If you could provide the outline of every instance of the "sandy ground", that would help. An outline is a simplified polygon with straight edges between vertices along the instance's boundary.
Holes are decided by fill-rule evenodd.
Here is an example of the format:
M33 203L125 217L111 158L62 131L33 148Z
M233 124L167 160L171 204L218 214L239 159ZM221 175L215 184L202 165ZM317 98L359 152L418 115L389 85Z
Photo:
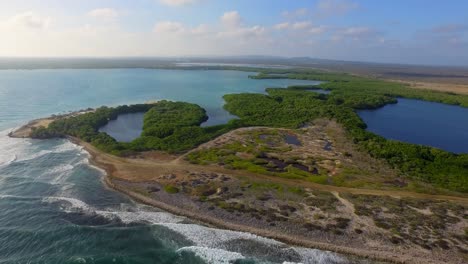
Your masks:
M19 138L25 138L30 137L33 128L44 127L48 127L48 125L54 121L54 118L43 118L45 119L40 119L34 120L14 131L9 134L10 137Z
M452 93L468 95L468 84L454 84L450 83L428 82L410 81L398 80L390 80L393 81L408 84L410 88L419 89L424 89L437 91L444 92L452 92Z

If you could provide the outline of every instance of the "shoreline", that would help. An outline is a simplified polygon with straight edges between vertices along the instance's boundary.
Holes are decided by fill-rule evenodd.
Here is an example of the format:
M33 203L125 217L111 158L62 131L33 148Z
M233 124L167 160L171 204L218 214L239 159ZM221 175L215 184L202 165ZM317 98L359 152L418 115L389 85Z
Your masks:
M126 195L138 202L155 207L176 215L183 216L206 225L212 227L250 233L259 236L276 240L292 246L297 246L333 252L344 255L349 255L360 258L377 261L381 261L389 263L440 263L440 260L429 259L424 257L404 255L396 251L390 251L366 249L337 245L330 243L321 242L268 230L255 227L244 224L233 223L225 219L212 217L196 210L187 210L174 205L153 199L116 183L119 179L113 176L116 171L111 165L105 164L99 161L96 157L103 153L87 143L75 138L67 137L71 142L82 147L90 156L89 160L90 164L99 168L106 172L103 178L103 181L107 187Z
M318 232L302 233L301 228L302 223L292 222L281 223L277 226L270 226L255 219L247 214L234 216L231 211L221 213L209 208L199 201L195 201L191 195L183 193L173 194L162 188L173 182L165 177L182 173L190 174L195 173L195 178L204 173L233 176L241 176L252 177L260 181L271 181L292 186L298 185L315 190L329 192L341 200L340 194L370 195L381 197L427 199L437 201L446 201L464 205L468 204L468 197L437 194L418 193L400 190L386 190L364 189L327 185L290 179L286 179L255 173L233 171L211 165L191 165L182 158L192 151L177 156L160 153L147 153L127 158L115 156L104 152L78 138L67 136L64 139L82 148L89 156L88 160L90 165L103 172L102 181L106 187L128 196L137 202L158 208L173 214L186 217L195 222L205 226L247 233L275 240L291 246L296 246L332 252L349 257L352 262L354 258L364 259L387 263L403 263L426 264L449 263L458 264L464 263L459 257L438 249L428 251L404 246L388 244L387 240L378 237L372 232L362 236L348 235L336 235ZM31 131L31 124L36 124L42 120L50 120L57 117L53 116L34 120L7 134L14 138L18 131ZM60 116L64 118L93 110L81 110ZM158 194L146 191L151 188L157 188ZM234 130L218 137L228 136L238 130ZM215 142L216 138L198 147ZM20 138L27 138L31 136L26 134ZM255 129L251 127L246 129Z
M49 124L56 120L61 119L78 116L79 115L88 113L96 111L95 109L89 108L88 109L84 109L63 114L52 115L48 117L40 118L35 119L30 121L26 124L19 127L15 128L6 135L12 138L30 138L33 129L40 128L38 127L43 127L47 128Z

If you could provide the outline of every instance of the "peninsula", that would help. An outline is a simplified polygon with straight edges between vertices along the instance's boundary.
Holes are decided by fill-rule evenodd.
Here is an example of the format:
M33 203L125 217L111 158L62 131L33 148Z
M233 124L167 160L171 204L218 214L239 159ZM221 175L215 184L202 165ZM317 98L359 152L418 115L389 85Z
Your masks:
M366 125L355 111L362 109L372 109L396 102L398 97L418 99L468 107L468 96L458 94L411 88L400 82L391 82L346 74L317 71L308 69L248 69L260 72L250 78L285 78L324 81L319 86L294 86L286 88L266 88L267 94L229 94L224 96L226 110L238 117L223 125L205 127L199 126L208 119L205 109L192 103L164 101L117 107L102 107L77 114L37 120L11 133L11 137L29 137L41 139L64 137L85 148L91 155L90 161L107 172L105 180L107 185L132 197L138 201L218 227L249 232L293 244L396 263L465 263L468 258L468 165L468 154L456 154L430 147L390 140L366 131ZM120 142L98 129L123 113L144 113L144 122L141 136L130 142ZM328 90L330 94L315 93L317 89Z

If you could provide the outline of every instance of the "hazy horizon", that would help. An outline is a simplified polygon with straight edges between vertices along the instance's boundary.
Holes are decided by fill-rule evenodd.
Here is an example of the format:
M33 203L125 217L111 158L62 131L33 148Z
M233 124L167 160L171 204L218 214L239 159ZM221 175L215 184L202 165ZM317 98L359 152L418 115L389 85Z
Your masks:
M257 56L306 57L331 60L422 65L468 66L468 19L466 15L468 2L455 0L446 5L440 1L403 1L381 2L366 0L328 0L268 1L160 0L142 0L136 1L114 0L83 1L35 0L20 0L13 2L0 2L0 57L15 58L142 58L147 57L158 58L240 56Z

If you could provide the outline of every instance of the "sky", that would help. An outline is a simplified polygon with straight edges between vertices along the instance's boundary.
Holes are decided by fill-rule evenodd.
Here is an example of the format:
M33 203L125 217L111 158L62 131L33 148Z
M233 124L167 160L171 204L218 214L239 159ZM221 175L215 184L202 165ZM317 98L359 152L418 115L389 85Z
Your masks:
M415 64L450 65L468 65L468 1L464 0L259 0L14 0L0 0L0 57L100 57L155 56L160 57L262 55L293 57L307 57L327 59Z

